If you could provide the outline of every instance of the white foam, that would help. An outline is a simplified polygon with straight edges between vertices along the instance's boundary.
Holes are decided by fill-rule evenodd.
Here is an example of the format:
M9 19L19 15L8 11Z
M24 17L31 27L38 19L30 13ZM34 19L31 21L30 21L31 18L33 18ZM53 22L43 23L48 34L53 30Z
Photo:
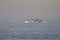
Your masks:
M24 23L29 23L29 21L25 21Z

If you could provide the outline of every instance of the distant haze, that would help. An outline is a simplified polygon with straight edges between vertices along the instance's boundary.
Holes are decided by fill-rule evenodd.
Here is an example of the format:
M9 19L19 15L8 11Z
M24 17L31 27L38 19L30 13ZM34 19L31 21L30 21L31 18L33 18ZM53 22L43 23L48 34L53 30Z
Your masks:
M23 22L26 18L30 17L34 17L37 18L37 17L44 20L51 21L55 21L53 20L58 21L60 20L60 0L0 0L0 23L18 23Z

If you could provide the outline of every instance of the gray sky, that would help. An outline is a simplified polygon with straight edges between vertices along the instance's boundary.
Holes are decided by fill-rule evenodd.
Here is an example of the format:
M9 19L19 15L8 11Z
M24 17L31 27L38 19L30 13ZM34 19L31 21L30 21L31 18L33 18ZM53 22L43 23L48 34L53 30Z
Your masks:
M47 20L56 20L54 21L60 20L60 0L0 0L0 23L6 23L4 22L9 23L9 22L12 23L16 23L14 22L19 23L22 21L23 22L26 18L31 17L37 17L41 19L45 20L49 19Z

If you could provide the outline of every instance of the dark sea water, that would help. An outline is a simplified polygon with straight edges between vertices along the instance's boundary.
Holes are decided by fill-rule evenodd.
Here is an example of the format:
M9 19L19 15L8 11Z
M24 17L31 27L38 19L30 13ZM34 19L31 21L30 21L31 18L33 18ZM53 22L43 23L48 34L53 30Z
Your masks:
M0 40L60 40L60 24L58 23L31 23L27 24L21 23L0 23Z

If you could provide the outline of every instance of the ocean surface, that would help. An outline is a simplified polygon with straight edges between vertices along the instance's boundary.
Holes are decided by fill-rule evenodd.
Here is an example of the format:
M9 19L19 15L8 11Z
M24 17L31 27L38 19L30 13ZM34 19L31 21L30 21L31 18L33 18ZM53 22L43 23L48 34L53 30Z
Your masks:
M0 40L60 40L60 23L54 23L50 22L52 23L27 23L29 24L21 23L0 23Z

